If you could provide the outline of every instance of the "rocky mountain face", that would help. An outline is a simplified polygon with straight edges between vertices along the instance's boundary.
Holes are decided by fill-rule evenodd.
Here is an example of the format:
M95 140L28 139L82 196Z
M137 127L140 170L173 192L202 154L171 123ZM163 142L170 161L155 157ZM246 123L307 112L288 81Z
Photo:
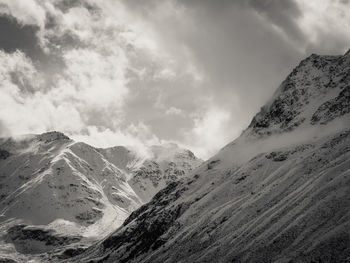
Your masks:
M325 124L332 120L349 112L350 80L350 56L348 53L343 56L319 56L314 54L302 61L293 71L281 85L270 102L262 108L260 112L254 117L249 127L248 131L257 133L258 135L265 134L278 133L286 131L290 131L301 125L316 124L320 123Z
M133 212L115 232L92 246L81 250L67 262L232 262L350 262L350 101L349 97L350 77L350 56L348 52L345 56L324 56L312 55L300 63L281 85L272 98L253 119L249 126L242 135L192 172L185 180L173 182L155 195L151 201Z
M3 229L0 241L13 242L18 252L33 253L45 252L55 246L77 242L84 238L101 238L122 224L128 215L147 201L157 192L173 181L183 178L191 170L200 164L201 160L197 158L189 151L180 148L176 145L153 146L150 150L150 154L148 158L138 156L135 152L121 146L105 149L98 149L84 143L76 142L59 132L50 132L42 134L0 139L0 224Z

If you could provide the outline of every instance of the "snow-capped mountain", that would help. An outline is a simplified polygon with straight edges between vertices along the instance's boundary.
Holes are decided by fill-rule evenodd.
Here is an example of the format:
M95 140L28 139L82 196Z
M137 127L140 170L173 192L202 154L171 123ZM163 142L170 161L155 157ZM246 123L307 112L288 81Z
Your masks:
M155 145L148 148L149 152L147 157L138 155L136 152L121 146L103 149L98 149L109 161L121 169L125 175L129 184L140 199L144 203L148 202L155 194L169 183L182 178L192 170L200 165L203 161L195 156L191 151L181 148L176 144L170 143L159 145Z
M129 183L133 189L142 200L144 202L149 202L152 197L160 190L170 183L184 177L187 174L202 163L202 160L198 159L191 151L179 148L176 144L165 144L161 146L155 146L149 147L153 158L144 160L140 166L134 168Z
M312 55L300 63L281 85L272 98L253 119L249 126L240 137L225 147L218 153L191 173L186 180L173 182L154 196L152 200L131 214L115 232L89 248L77 251L81 254L67 261L80 262L260 262L349 262L350 258L350 77L350 52L343 56L326 56Z
M60 132L49 132L39 135L31 135L0 139L0 224L2 228L9 229L7 238L24 240L34 232L52 239L64 240L57 235L81 236L91 238L100 238L119 226L129 214L151 198L156 192L166 186L170 182L184 177L187 172L199 165L201 161L189 151L180 148L175 145L154 146L150 148L150 158L139 157L137 153L121 146L105 149L99 149L81 142L75 142ZM31 247L32 251L44 251L45 248ZM153 174L154 166L157 170L157 174ZM52 234L52 230L56 231L56 236ZM53 246L46 246L47 250Z
M301 62L280 86L269 103L267 103L253 119L247 132L253 132L260 135L263 134L269 135L273 133L277 133L294 130L298 126L304 126L310 124L325 124L336 118L349 112L350 72L350 56L348 52L345 56L320 56L313 54Z
M1 179L1 210L2 220L10 218L17 218L22 219L33 225L48 225L57 219L61 219L77 223L83 226L89 226L100 220L106 215L114 217L109 220L122 222L129 212L137 208L142 202L127 183L126 177L121 169L111 163L98 151L85 143L75 142L61 133L55 132L51 132L40 135L33 135L25 137L5 140L0 146L3 152L8 152L8 157L2 159L0 163ZM124 199L119 198L118 194L123 195Z

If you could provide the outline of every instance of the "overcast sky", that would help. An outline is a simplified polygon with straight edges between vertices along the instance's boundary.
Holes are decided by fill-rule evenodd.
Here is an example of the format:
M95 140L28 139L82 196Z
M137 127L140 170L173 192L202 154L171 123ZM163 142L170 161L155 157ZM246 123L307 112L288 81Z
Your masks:
M73 138L101 147L128 145L140 149L144 146L172 141L190 149L203 158L207 158L240 134L263 104L268 100L281 82L299 61L312 53L327 54L343 54L350 48L350 1L338 0L121 0L0 0L0 136L31 133L40 133L51 130L62 131Z

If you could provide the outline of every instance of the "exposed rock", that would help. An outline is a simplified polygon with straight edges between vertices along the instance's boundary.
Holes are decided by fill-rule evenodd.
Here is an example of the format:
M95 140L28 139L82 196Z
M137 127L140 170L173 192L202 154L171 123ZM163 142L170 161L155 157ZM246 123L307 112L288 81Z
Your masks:
M0 263L17 263L19 262L13 259L9 258L8 258L0 257Z
M51 250L56 247L66 246L67 245L81 241L81 236L65 236L59 235L52 230L41 229L37 227L22 225L19 225L12 227L8 230L6 238L7 242L12 242L15 246L17 251L24 254L36 254L44 252Z
M272 152L268 154L265 157L268 159L272 159L274 161L283 161L287 159L288 155L288 153L284 152Z
M246 132L250 132L256 135L264 136L293 130L306 122L304 121L310 119L312 124L320 122L324 123L344 114L349 113L349 93L350 71L350 58L346 56L320 56L313 54L302 62L293 71L281 85L275 94L272 101L263 107L259 113L254 117ZM340 95L336 98L331 96L333 90ZM316 106L317 112L313 111Z
M60 132L54 131L50 131L52 132L48 132L41 134L37 137L39 140L40 141L44 141L46 143L52 142L58 140L70 140L70 138L62 133Z
M0 159L4 159L3 160L7 159L10 155L11 154L7 151L2 149L0 149Z
M325 124L332 120L336 118L344 115L350 112L350 86L347 86L341 91L337 97L326 102L321 105L313 115L311 119L311 123L314 124L316 123Z

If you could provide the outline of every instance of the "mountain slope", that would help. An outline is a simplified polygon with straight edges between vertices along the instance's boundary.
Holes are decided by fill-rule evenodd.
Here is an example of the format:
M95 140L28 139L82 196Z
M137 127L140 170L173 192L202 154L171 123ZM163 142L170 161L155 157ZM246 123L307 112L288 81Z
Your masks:
M106 235L116 228L120 226L128 215L147 201L158 191L171 182L185 176L187 172L199 165L201 161L190 152L173 145L155 146L151 148L149 158L141 157L136 153L124 147L120 146L104 149L98 149L81 142L75 142L60 132L49 132L38 135L31 135L0 139L0 226L2 230L0 236L0 256L13 253L36 254L44 252L73 243L82 244ZM154 176L148 166L149 162L158 167L159 173L156 181L152 181ZM8 243L13 243L15 250L9 247ZM165 156L160 153L164 151L170 153Z
M52 132L39 135L27 136L26 138L10 139L1 144L1 150L9 153L8 157L0 161L1 181L1 209L2 221L9 218L22 219L32 225L46 225L53 222L57 219L61 219L87 227L92 225L98 221L107 220L109 225L114 222L116 226L121 223L128 214L142 204L142 202L128 184L122 170L111 163L95 149L87 144L74 142L64 135L56 132ZM119 192L126 196L122 201L116 197Z
M156 194L152 200L131 214L121 227L108 237L87 249L68 262L350 262L350 101L349 97L350 79L350 57L348 53L343 56L321 56L313 55L301 62L281 85L272 98L253 119L249 126L238 139L224 147L221 151L194 171L187 180L174 182Z

